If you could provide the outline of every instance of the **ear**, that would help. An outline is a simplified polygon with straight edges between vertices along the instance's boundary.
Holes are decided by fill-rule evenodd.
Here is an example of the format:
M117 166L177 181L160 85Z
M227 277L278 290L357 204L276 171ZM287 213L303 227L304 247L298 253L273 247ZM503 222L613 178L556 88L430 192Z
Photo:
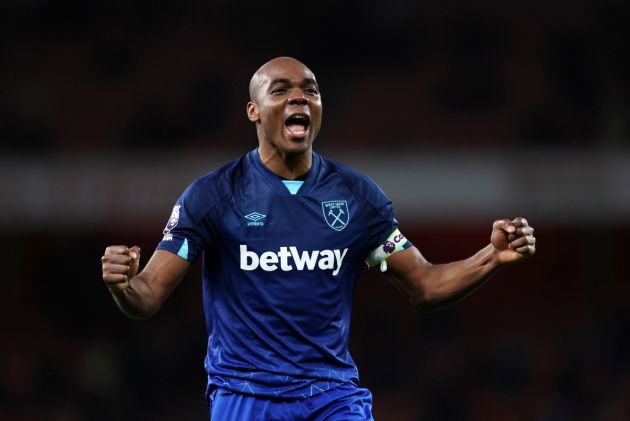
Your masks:
M255 103L250 101L247 105L247 109L246 110L248 118L251 122L258 122L260 119L258 107L259 106Z

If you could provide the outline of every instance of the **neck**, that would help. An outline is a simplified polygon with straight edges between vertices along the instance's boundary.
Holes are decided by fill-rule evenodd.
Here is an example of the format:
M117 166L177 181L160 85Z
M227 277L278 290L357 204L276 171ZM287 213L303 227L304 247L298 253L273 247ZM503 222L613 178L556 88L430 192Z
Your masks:
M312 149L310 148L303 153L291 154L284 153L276 148L266 148L261 146L257 149L262 162L270 171L283 178L290 180L295 180L309 171L312 165Z

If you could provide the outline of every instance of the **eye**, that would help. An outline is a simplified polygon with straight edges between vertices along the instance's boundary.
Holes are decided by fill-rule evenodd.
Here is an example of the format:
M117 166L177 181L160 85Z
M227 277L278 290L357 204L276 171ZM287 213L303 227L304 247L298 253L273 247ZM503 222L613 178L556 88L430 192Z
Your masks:
M272 94L275 95L283 94L287 92L287 89L282 87L278 87L280 88L276 88L271 91Z
M308 88L304 90L306 91L305 92L310 95L317 95L320 93L314 88Z

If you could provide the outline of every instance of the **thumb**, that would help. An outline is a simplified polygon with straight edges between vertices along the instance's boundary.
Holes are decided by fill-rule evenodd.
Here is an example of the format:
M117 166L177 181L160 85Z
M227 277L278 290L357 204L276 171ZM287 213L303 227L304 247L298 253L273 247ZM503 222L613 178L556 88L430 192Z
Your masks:
M129 274L128 275L129 279L130 279L137 274L139 268L140 256L140 252L141 250L139 246L135 245L130 248L129 255L131 259Z
M507 219L499 219L501 220L496 220L493 224L493 230L496 231L502 231L506 233L511 234L515 232L516 228L512 221L511 221Z

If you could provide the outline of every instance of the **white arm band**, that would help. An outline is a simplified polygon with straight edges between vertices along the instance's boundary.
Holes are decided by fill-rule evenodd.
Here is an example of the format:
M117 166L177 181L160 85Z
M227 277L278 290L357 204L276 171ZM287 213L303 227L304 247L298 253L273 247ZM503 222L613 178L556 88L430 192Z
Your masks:
M398 252L404 250L409 242L400 231L397 229L392 232L384 242L371 252L366 259L366 263L369 267L373 267L380 265L381 272L385 272L387 269L386 259Z

